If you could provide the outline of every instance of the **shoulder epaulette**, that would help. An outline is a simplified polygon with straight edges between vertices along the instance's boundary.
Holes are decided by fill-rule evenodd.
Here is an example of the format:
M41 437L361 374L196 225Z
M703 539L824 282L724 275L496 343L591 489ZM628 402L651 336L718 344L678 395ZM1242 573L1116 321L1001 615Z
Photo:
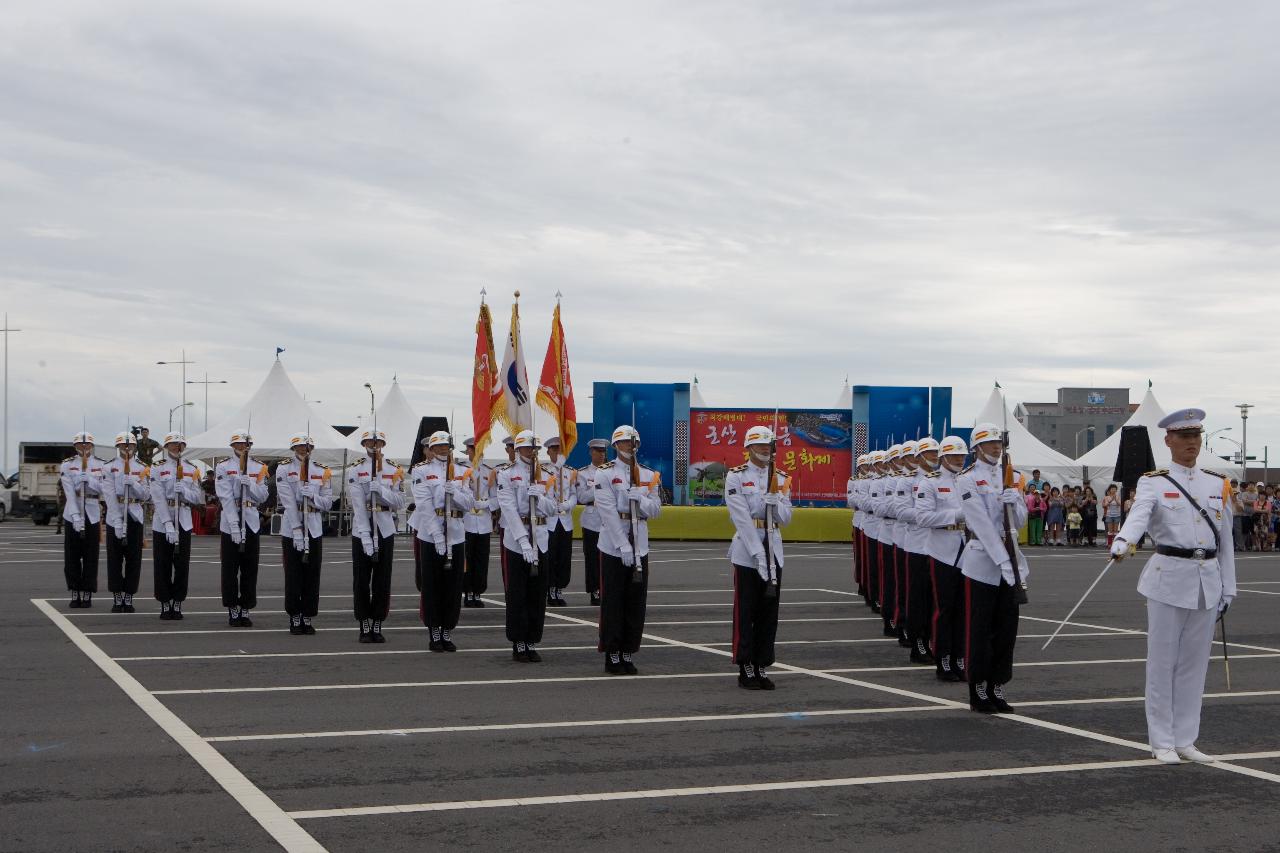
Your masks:
M967 466L962 469L960 473L966 473L970 471L970 470L976 466L976 461Z
M786 471L776 470L775 473L782 478L784 482L790 478L790 476Z
M417 468L427 464L431 460L423 460L411 466L411 470L416 470Z
M940 471L933 471L925 475L925 478L928 479L936 478L940 477Z
M1210 474L1219 478L1225 480L1227 479L1225 475L1211 470L1202 468L1200 469L1203 473Z
M74 455L70 457L68 457L64 460L64 463L74 461L77 457Z
M1145 477L1153 477L1162 476L1169 473L1168 469L1158 469L1148 472L1143 475Z
M745 463L741 465L730 469L731 472L737 472L739 473L747 470L747 465Z
M357 466L364 463L367 459L367 457L362 457L355 460L351 463L350 462L351 466Z

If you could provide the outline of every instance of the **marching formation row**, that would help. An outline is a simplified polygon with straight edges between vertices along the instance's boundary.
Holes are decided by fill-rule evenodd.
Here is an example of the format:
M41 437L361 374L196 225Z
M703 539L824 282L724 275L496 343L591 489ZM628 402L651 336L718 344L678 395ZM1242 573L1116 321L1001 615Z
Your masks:
M455 462L452 436L440 431L423 440L427 458L408 471L382 458L386 435L367 429L360 440L368 455L344 471L353 514L351 536L354 613L361 643L384 643L396 539L395 512L409 507L420 615L429 632L432 652L457 651L452 636L463 606L484 607L492 533L497 526L508 636L515 661L539 662L546 606L562 606L570 577L575 507L580 505L587 591L600 610L598 646L610 674L634 674L643 631L649 576L648 521L662 512L660 474L638 463L639 432L625 424L614 429L611 441L591 440L592 463L576 470L561 463L559 438L546 440L550 464L539 462L540 440L529 430L507 439L508 463L492 468L483 464L468 438L469 464ZM193 508L206 503L197 469L182 460L185 438L175 433L165 436L162 459L146 466L135 461L136 439L127 432L116 436L116 458L104 463L93 457L94 437L82 432L74 438L77 454L61 464L61 481L65 496L65 574L73 608L91 607L96 585L101 522L107 523L107 585L114 597L112 612L132 613L140 579L146 505L151 507L155 594L162 620L182 619L189 574ZM773 690L766 668L773 663L783 545L778 528L791 520L787 475L773 470L774 435L758 426L746 434L747 463L728 473L725 499L737 530L728 554L735 565L733 653L742 687ZM324 546L322 515L335 504L331 470L309 460L314 442L302 433L289 441L294 457L277 465L274 474L276 508L281 516L285 608L293 635L315 634ZM252 436L240 431L229 438L230 457L216 466L213 481L221 507L220 546L222 601L231 627L252 626L263 521L259 511L270 498L267 465L251 457Z

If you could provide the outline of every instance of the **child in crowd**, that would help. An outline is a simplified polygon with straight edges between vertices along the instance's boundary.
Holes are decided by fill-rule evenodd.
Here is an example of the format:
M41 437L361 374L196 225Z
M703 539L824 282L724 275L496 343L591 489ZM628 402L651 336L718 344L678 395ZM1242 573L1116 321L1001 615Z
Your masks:
M1071 503L1068 508L1066 515L1066 523L1068 535L1068 542L1071 547L1079 547L1081 543L1081 534L1083 518L1076 503Z

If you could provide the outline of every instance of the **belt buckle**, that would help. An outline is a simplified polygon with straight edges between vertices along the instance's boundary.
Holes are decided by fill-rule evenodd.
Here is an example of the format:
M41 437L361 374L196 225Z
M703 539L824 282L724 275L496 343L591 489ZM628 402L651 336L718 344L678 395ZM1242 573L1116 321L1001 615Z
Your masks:
M1202 561L1206 558L1206 549L1201 548L1197 548L1192 550L1192 558L1197 560Z

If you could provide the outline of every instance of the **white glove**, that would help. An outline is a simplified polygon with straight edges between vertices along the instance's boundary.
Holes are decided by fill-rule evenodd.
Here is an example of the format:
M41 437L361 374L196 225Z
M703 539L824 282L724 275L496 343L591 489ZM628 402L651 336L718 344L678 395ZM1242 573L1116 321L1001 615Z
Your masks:
M620 558L624 566L632 568L635 564L635 557L633 549L629 543L622 543L619 547Z
M1225 613L1233 601L1235 596L1224 594L1221 597L1218 607L1218 613Z
M178 533L175 523L170 521L165 523L165 533L167 541L172 545L176 545L178 542Z
M530 564L536 564L538 556L535 548L528 537L524 537L519 540L519 547L526 562Z
M1012 576L1013 572L1012 561L1006 560L999 563L999 569L1002 576L1007 572Z
M369 536L365 536L360 539L363 551L366 556L373 557L373 539Z
M754 556L755 567L761 578L767 580L769 573L768 565L765 553L762 552Z
M649 491L647 487L639 485L631 486L627 491L627 496L628 500L640 501L649 495Z
M306 539L305 534L298 532L293 535L292 540L293 546L297 552L303 552L306 547Z
M762 500L765 505L776 507L781 504L781 494L776 492L771 493L764 493Z
M229 535L233 544L239 545L242 541L242 535L238 527L234 527Z
M446 484L445 489L446 493L455 498L462 492L461 484L455 480L451 480Z
M114 531L117 539L123 542L127 540L127 529L126 524L122 523L114 526Z
M999 497L1000 504L1008 505L1016 505L1024 501L1022 494L1015 488L1010 487L1002 490Z
M85 471L78 471L74 473L73 483L78 487L87 483L90 478L89 472Z
M437 554L442 557L447 555L447 547L445 537L442 535L437 535L433 540L433 544Z
M571 511L573 507L573 503L569 500L561 501L558 507L558 512L563 513L567 513Z
M1124 540L1119 538L1115 538L1110 548L1110 555L1117 561L1122 561L1128 554L1129 544Z
M83 516L77 512L72 518L71 521L72 526L75 532L79 533L83 533L85 529L85 524Z
M529 487L529 494L533 496L541 497L546 495L546 488L541 484L534 484Z

